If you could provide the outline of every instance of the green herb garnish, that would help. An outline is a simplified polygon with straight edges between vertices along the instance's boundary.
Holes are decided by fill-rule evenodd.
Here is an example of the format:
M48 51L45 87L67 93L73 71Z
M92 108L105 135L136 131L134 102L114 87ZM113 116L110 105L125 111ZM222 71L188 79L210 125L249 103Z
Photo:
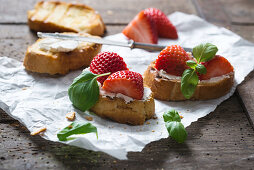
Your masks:
M179 143L183 143L186 139L187 137L187 133L182 123L181 124L181 119L177 111L176 110L172 110L165 113L164 112L163 117L164 119L165 125L169 134L169 136L175 140Z
M193 48L193 55L196 60L197 61L192 60L188 60L186 63L190 68L185 70L182 75L181 82L181 91L185 98L190 99L194 93L199 80L198 78L198 74L196 73L202 74L206 74L206 70L207 71L204 65L200 64L202 62L206 62L210 60L214 57L218 50L216 46L210 43L205 43L207 44L201 44Z
M96 79L99 77L105 76L110 74L111 73L99 74L101 75L94 74L88 71L84 71L76 78L74 80L70 87L69 86L68 92L69 98L75 107L82 111L85 111L89 109L98 101L99 97L99 87L98 83Z
M65 141L74 139L76 138L67 138L70 136L76 134L85 134L93 132L96 133L97 138L98 138L97 129L97 128L90 123L80 123L74 122L72 123L68 126L63 129L59 132L57 134L58 139L61 141Z

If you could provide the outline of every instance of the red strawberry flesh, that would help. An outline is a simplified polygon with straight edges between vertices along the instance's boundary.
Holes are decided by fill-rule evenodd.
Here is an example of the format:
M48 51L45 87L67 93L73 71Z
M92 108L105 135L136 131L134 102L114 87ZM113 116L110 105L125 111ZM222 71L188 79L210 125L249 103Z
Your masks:
M101 74L110 72L111 74L118 71L124 70L128 70L126 63L124 62L122 57L120 57L117 53L111 52L100 52L91 62L90 67L90 71L93 73L97 74ZM105 80L106 80L108 76L98 77L97 79L102 85Z
M144 11L141 11L125 28L122 32L125 36L135 41L136 42L148 43L152 44L156 44L158 40L158 37L156 27L153 20L147 17L144 13Z
M216 55L213 59L207 62L201 63L202 64L206 67L207 71L207 73L205 74L200 74L199 77L200 80L207 80L212 78L215 77L221 76L229 73L234 71L233 67L226 58L222 57L223 56Z
M158 70L163 70L167 72L169 74L177 76L182 76L184 70L188 68L187 64L186 66L186 61L193 59L187 54L183 48L178 45L170 45L160 52L159 56L158 57L155 62L155 68Z
M144 92L143 79L141 74L131 71L125 70L127 71L119 71L112 74L105 80L102 88L106 91L114 93L120 93L138 100L140 100L143 98Z

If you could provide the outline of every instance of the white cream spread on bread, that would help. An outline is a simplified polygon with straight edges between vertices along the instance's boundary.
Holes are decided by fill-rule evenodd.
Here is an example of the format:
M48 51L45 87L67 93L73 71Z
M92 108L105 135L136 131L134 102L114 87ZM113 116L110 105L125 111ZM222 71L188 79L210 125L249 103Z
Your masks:
M131 103L129 102L136 100L128 96L124 95L120 93L114 93L108 92L104 90L101 87L100 89L100 94L104 97L108 97L112 98L112 99L116 97L119 98L123 99L124 100L126 104ZM151 88L145 87L144 88L144 94L142 100L143 101L148 99L152 92L150 89Z
M179 76L177 76L166 73L166 71L162 70L158 70L154 68L154 70L150 70L151 72L155 72L158 73L159 76L165 79L172 80L181 80L181 77ZM199 83L211 83L220 81L226 78L230 78L230 75L234 73L232 72L221 76L215 77L213 77L207 80L202 80L200 81L199 79Z
M77 41L71 40L63 40L51 38L44 38L46 39L42 39L39 43L39 45L38 43L40 49L42 50L54 52L69 52L74 50L78 47L79 43Z

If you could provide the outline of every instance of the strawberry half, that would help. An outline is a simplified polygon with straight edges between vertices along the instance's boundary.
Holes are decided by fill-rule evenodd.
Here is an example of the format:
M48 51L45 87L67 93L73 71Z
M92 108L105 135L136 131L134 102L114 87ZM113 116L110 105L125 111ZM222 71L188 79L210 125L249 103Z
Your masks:
M158 70L163 70L167 72L169 74L177 76L182 76L184 70L188 68L187 64L186 66L186 61L193 59L187 54L183 48L178 45L169 45L171 46L167 46L164 50L163 49L160 53L158 57L155 62L155 68Z
M207 62L200 63L202 64L206 67L207 71L207 73L205 74L200 74L199 77L200 80L207 80L213 77L216 77L224 75L234 71L233 67L226 58L222 57L223 56L216 55L214 58Z
M107 91L115 93L120 93L138 100L140 100L143 98L144 92L143 80L142 75L136 72L126 70L124 71L119 71L112 74L104 81L103 86L102 88L106 91Z
M159 37L169 38L173 39L177 39L178 37L177 31L175 27L168 18L161 10L154 8L147 8L149 9L145 9L144 12L146 15L147 16L151 18L156 24Z
M97 74L101 74L110 72L111 74L118 71L124 70L128 70L127 66L122 57L120 57L117 53L111 52L102 52L92 59L90 66L90 71L93 73ZM98 77L97 79L102 85L105 80L106 80L108 76Z
M124 29L122 32L125 36L135 41L136 42L148 43L152 44L156 44L158 40L158 38L156 26L153 20L149 17L148 18L144 12L145 11L141 11Z

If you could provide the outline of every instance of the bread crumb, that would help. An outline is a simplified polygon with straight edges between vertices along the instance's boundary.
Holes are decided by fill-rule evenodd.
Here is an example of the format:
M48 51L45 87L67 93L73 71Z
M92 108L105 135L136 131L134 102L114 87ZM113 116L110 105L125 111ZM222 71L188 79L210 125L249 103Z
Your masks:
M147 125L151 123L149 122L148 120L146 123Z
M157 116L153 116L152 119L157 119Z
M152 132L155 132L155 130L152 130Z
M85 119L89 121L92 121L93 119L93 117L89 116L85 116Z
M109 10L107 12L108 15L113 15L113 11Z
M27 87L23 87L22 90L27 90L29 88Z
M183 119L183 116L180 116L181 119Z
M32 136L40 134L42 132L46 131L46 128L44 127L39 129L38 129L30 133L31 136L32 134Z
M66 114L66 118L70 121L74 121L75 119L75 112L70 112Z

